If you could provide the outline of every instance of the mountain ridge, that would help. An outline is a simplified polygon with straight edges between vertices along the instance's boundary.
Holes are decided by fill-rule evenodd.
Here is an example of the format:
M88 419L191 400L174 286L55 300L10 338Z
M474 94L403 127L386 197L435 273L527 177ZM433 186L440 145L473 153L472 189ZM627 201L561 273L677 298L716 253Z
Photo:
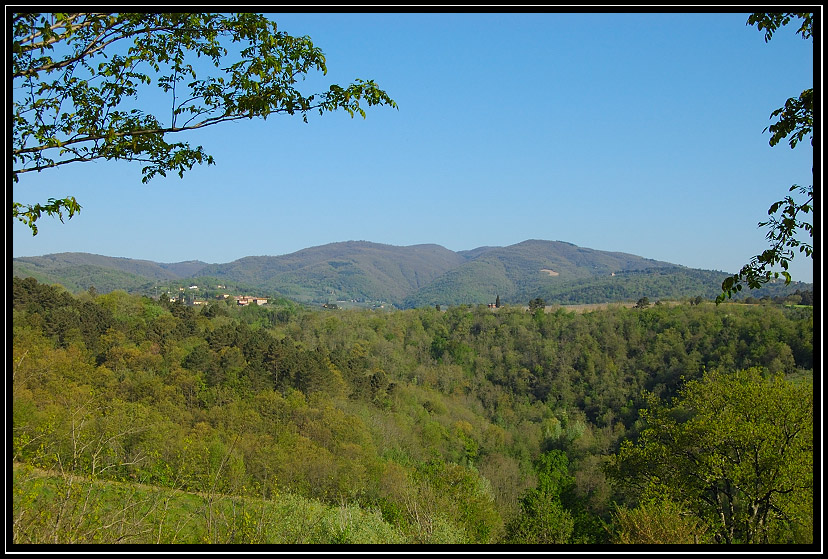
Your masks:
M603 251L579 246L569 242L529 239L509 246L489 246L456 252L434 243L401 246L365 241L343 241L314 246L279 256L246 256L227 263L211 264L196 260L168 263L74 252L13 258L13 275L31 276L41 282L59 283L71 291L82 291L94 286L99 293L120 289L150 295L158 292L158 288L180 287L191 282L257 292L307 303L329 303L333 301L382 301L403 308L440 304L490 303L498 296L505 302L523 302L540 296L550 303L614 302L646 296L650 298L676 298L699 295L714 297L718 293L726 272L696 269L622 252Z

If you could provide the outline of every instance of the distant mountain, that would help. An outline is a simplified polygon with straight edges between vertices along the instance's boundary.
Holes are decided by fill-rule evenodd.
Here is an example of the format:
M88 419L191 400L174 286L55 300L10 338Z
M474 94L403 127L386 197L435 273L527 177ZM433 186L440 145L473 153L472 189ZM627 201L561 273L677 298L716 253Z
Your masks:
M402 308L435 305L493 303L498 295L503 303L523 304L539 296L549 304L597 303L635 300L645 296L653 300L718 295L725 272L693 269L626 253L594 250L559 241L529 240L506 247L482 247L457 253L434 243L401 247L364 241L341 242L308 248L283 256L250 256L225 264L208 264L197 260L170 264L81 253L67 253L13 259L13 273L17 276L31 276L41 282L62 284L72 292L84 291L93 285L100 294L117 289L152 295L157 286L174 289L194 283L216 289L220 286L261 296L284 297L306 303L345 301L383 301ZM754 296L777 295L781 290L812 289L811 283L786 286L766 286ZM205 288L199 293L203 296L213 293Z
M190 261L168 264L157 263L151 261L73 252L33 257L13 258L13 275L22 277L31 276L43 283L59 283L72 292L84 291L93 285L97 291L104 293L117 289L133 291L155 281L179 280L196 275L208 264L198 261Z
M666 262L661 262L625 253L601 251L579 247L574 244L558 241L528 240L511 246L490 248L481 252L465 263L449 271L429 285L410 296L405 302L405 306L493 302L498 294L503 301L514 300L527 301L548 290L559 286L603 276L608 277L615 272L677 266Z
M322 301L342 299L359 299L382 300L396 303L403 300L407 295L429 284L442 274L466 261L464 257L439 245L428 244L403 247L360 241L348 241L309 248L284 256L251 256L226 264L209 266L200 271L201 275L253 286L303 301Z

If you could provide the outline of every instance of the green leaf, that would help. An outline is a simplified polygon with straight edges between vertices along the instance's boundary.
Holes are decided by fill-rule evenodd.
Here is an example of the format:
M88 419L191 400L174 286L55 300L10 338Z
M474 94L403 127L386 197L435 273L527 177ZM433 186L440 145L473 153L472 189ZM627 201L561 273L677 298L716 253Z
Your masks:
M335 84L318 98L297 88L311 71L327 72L324 54L306 37L295 37L276 31L276 25L261 14L241 13L83 13L67 16L65 27L51 27L55 14L21 13L12 27L12 77L14 90L28 92L12 100L12 142L13 182L28 172L99 159L144 161L142 183L173 169L180 175L197 163L215 163L203 150L166 141L164 136L244 118L265 118L273 114L300 115L306 123L309 111L342 111L367 116L360 104L363 94L368 105L398 105L373 82L356 81L345 88ZM167 97L171 111L158 116L120 108L132 106L152 93L153 76L157 92ZM13 205L13 216L32 225L40 215L31 205L28 212ZM214 68L193 63L202 56L209 56ZM112 45L126 45L116 53L100 41L112 39ZM42 55L47 49L55 52L53 57ZM169 113L171 121L163 122Z

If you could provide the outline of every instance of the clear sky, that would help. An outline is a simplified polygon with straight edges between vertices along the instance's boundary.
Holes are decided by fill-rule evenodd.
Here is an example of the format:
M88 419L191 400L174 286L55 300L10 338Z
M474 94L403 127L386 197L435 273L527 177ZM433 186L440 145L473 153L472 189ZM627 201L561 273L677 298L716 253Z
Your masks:
M356 78L374 79L400 106L367 108L367 119L335 113L309 115L309 124L290 116L223 124L180 138L202 146L218 163L141 184L140 163L94 162L23 175L14 189L14 199L25 204L74 194L84 210L63 224L50 217L41 218L37 237L17 221L12 226L14 257L80 252L170 262L194 260L223 264L249 255L280 255L329 242L364 240L400 246L434 242L453 250L509 245L529 239L562 240L593 249L626 252L696 268L734 272L768 245L757 224L793 184L812 185L813 150L807 140L791 151L787 143L769 147L770 112L814 83L813 41L804 41L790 24L765 44L763 33L745 23L749 14L587 14L565 13L499 14L306 14L271 14L283 32L309 36L326 55L328 75L308 78L308 86L346 85ZM802 254L790 268L795 280L813 281L813 262Z

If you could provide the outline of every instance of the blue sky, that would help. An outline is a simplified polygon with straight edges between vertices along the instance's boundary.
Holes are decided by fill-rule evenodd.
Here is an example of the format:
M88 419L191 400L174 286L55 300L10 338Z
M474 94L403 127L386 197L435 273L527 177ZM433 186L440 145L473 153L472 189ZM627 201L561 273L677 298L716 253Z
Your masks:
M75 194L84 210L65 224L45 216L35 237L19 222L12 225L14 257L74 251L168 262L192 260L221 263L252 255L279 255L330 242L360 240L399 245L436 243L453 250L509 245L529 239L562 240L593 249L626 252L697 268L734 272L768 245L757 224L793 184L812 184L813 152L809 144L768 146L769 113L814 83L813 43L794 34L793 25L778 32L768 44L758 29L746 25L747 14L475 14L288 14L272 14L282 32L309 36L327 57L328 75L308 78L308 90L373 78L400 106L369 108L366 120L343 113L310 116L308 125L295 116L229 123L181 137L213 154L217 164L141 184L140 163L95 162L24 175L14 189L14 200L26 203ZM791 267L794 280L813 281L813 262L801 255Z

